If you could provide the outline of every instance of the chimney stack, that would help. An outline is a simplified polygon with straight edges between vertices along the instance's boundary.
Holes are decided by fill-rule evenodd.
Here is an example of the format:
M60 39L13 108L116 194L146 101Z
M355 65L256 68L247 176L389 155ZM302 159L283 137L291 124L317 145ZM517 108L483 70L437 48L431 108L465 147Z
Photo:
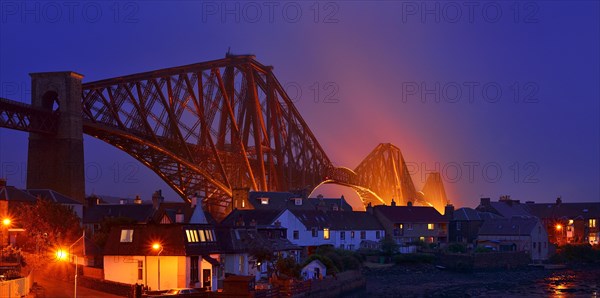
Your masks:
M159 190L155 191L153 195L152 196L153 207L156 211L158 209L161 203L163 203L164 199L164 197L162 197L162 192L159 188Z
M0 178L0 187L6 187L7 185L7 180L4 178Z
M136 195L136 196L134 200L134 204L139 205L143 204L142 203L142 200L139 195Z
M175 222L178 223L183 223L184 221L184 215L182 211L180 210L182 209L178 209L177 213L175 215Z
M452 204L449 204L445 206L444 216L445 216L447 220L451 220L453 219L454 207Z

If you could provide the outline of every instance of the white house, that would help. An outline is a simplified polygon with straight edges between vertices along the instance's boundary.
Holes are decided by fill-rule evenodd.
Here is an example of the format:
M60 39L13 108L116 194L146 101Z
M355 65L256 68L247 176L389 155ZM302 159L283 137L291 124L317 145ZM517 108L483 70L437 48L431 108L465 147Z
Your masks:
M540 220L535 217L523 217L520 216L516 217L485 220L479 230L477 241L478 245L489 246L498 251L520 251L527 252L534 261L544 260L548 258L548 235Z
M321 279L326 276L326 266L320 261L316 259L310 262L302 268L301 273L302 277L306 280L311 279Z
M111 229L104 251L104 279L118 282L132 284L144 284L155 290L182 287L202 287L215 292L219 273L219 248L213 226L209 225L181 225L177 224L163 225L133 225L123 226Z
M287 238L293 243L297 245L310 248L322 245L331 245L337 248L352 250L358 250L362 241L371 241L378 242L386 235L383 227L373 215L366 212L330 211L306 210L288 210L282 212L274 221L280 222L281 226L287 228Z

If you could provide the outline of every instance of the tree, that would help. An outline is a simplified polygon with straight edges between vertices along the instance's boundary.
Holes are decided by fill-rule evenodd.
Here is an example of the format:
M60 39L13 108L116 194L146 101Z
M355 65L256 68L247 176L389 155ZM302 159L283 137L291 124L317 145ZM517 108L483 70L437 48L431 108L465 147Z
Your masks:
M30 252L41 253L47 253L52 249L59 246L69 246L80 237L81 233L80 220L74 211L70 208L49 200L39 199L33 204L25 204L18 207L18 222L25 230L25 237L20 237L19 242L24 249Z
M380 239L381 249L382 251L385 255L390 256L398 252L398 245L394 239L389 235L386 235L381 241Z

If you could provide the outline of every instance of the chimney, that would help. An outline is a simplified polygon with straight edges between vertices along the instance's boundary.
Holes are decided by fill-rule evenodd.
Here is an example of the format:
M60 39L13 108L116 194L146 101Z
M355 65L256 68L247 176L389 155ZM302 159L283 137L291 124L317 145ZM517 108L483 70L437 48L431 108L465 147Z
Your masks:
M159 208L160 204L164 201L164 197L162 197L162 192L159 188L159 190L155 191L153 195L152 196L153 207L156 211Z
M489 206L491 202L491 199L489 198L480 198L480 205L487 206Z
M7 185L7 180L4 178L0 178L0 187L6 187Z
M99 198L94 195L92 195L86 198L86 202L88 207L93 207L91 206L98 205L100 202L100 198Z
M143 204L142 203L142 200L139 195L136 195L136 196L134 200L134 204L139 205Z
M366 207L366 212L370 213L368 214L373 214L373 207L370 201Z
M413 206L413 202L412 201L408 201L407 204L408 207L412 207Z
M184 221L184 215L182 211L180 210L182 209L178 209L177 213L175 215L175 222L178 223L183 223Z
M562 203L562 200L560 196L558 197L557 197L556 201L556 205L558 205Z
M445 206L444 215L448 221L453 219L454 207L452 204L449 204Z
M393 206L396 206L396 203L392 197L391 204L389 205Z
M193 193L195 194L191 197L191 208L195 208L195 205L196 207L198 201L198 197L197 193Z

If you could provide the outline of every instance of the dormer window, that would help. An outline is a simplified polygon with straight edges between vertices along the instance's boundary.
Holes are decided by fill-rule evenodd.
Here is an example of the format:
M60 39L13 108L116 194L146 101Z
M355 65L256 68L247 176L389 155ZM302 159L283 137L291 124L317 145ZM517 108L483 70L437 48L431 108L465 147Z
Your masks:
M302 204L302 198L295 198L294 201L296 206L301 206Z
M269 203L269 198L263 197L261 198L260 199L261 205L268 205Z
M133 230L131 229L122 229L121 232L120 242L125 243L131 243L132 241Z

